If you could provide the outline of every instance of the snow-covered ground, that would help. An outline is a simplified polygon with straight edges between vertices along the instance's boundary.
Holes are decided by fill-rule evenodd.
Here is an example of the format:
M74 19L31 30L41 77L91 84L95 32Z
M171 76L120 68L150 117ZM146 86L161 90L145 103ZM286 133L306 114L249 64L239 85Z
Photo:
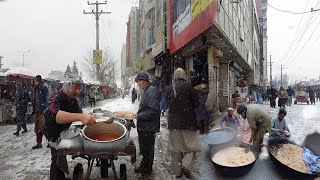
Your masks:
M50 151L46 146L46 141L43 137L43 148L32 151L31 147L35 145L36 141L34 130L34 124L28 124L28 132L17 137L12 134L16 130L16 125L0 125L0 179L29 180L48 179L49 175L50 161L51 156ZM319 105L314 106L310 105L295 105L287 108L288 112L288 124L291 131L292 140L298 144L302 144L304 137L309 134L315 131L320 132L320 111ZM151 179L160 180L165 180L176 179L171 175L170 160L170 156L167 150L168 133L166 116L161 116L161 131L157 134L155 151L154 170ZM139 101L132 104L130 95L123 99L119 97L98 102L96 108L106 109L112 111L122 111L137 112ZM220 179L221 177L214 176L215 171L210 161L204 160L209 155L201 151L197 156L197 161L194 165L193 174L196 179ZM128 179L138 179L140 176L134 173L134 167L131 163L129 157L120 157L116 164L117 171L119 174L119 165L124 162L127 166ZM80 162L84 165L84 169L86 169L87 162L83 159L78 158L73 160L68 156L69 169L71 175L75 165ZM131 129L131 136L135 142L137 147L137 153L139 152L137 134L136 129ZM91 178L95 179L100 177L100 169L94 166L92 171ZM273 117L277 114L279 108L273 109L266 105L262 105ZM87 107L83 112L90 112L93 108ZM112 173L109 168L109 179L112 179ZM138 156L137 162L140 162L141 157ZM208 145L202 144L204 149Z

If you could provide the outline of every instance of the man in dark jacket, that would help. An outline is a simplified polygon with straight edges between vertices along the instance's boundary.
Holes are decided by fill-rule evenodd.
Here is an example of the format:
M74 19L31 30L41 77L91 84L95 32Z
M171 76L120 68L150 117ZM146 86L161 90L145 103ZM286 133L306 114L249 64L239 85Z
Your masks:
M18 86L16 98L15 105L16 105L17 119L17 131L14 133L13 134L17 136L19 136L19 133L22 127L24 129L22 132L22 133L26 133L27 131L26 122L27 104L29 101L30 100L28 92L27 87L24 83L20 84L20 83L16 86Z
M133 105L134 103L137 98L137 92L135 88L133 88L132 91L132 101Z
M287 101L288 106L291 106L292 104L292 99L295 94L295 93L291 86L289 86L287 90L286 89L288 96L288 103Z
M160 95L158 87L154 84L150 84L149 78L147 74L143 73L139 73L135 79L136 83L138 83L139 88L144 91L140 101L139 109L137 113L137 126L139 145L140 149L140 153L143 157L139 168L134 171L137 173L142 173L142 176L145 176L151 174L152 170L153 163L154 157L155 133L160 131Z
M95 124L94 114L84 114L81 109L76 98L79 96L81 84L82 82L80 77L76 78L72 77L68 78L64 81L63 89L57 92L49 102L49 107L45 111L45 122L44 131L45 135L48 140L51 147L51 159L50 176L50 180L64 180L65 178L64 173L68 173L65 167L58 167L57 163L58 153L57 149L51 144L54 144L60 136L61 132L69 128L72 122L77 121L81 121L84 125L91 124ZM59 160L65 162L66 166L67 166L66 156L59 156Z
M187 78L186 74L184 70L179 67L174 73L174 81L173 86L169 88L168 93L169 108L168 115L168 127L169 131L168 146L168 150L171 154L171 167L173 171L177 178L181 178L184 176L188 179L192 179L191 169L196 157L196 152L200 152L200 146L201 146L199 138L197 131L198 129L195 110L199 104L199 97L197 93L194 89L191 83L187 82Z
M48 100L48 89L44 84L44 82L39 74L38 76L37 74L35 82L34 99L34 103L35 123L35 131L37 139L37 144L31 148L34 149L42 148L43 127L44 125L44 110L46 109Z

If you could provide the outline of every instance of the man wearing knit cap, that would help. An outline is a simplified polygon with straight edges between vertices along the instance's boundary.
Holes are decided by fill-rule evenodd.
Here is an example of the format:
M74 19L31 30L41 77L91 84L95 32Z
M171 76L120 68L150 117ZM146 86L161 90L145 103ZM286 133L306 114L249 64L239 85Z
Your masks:
M135 169L135 173L140 173L144 176L148 176L152 173L152 169L154 157L155 133L160 131L160 96L158 88L155 83L150 84L149 76L145 73L139 73L135 79L135 81L143 92L142 96L140 101L139 108L136 119L137 119L137 127L140 153L143 157L139 168Z
M172 87L169 87L168 92L169 111L168 112L168 125L169 133L168 146L168 150L171 154L171 166L173 171L177 178L181 178L184 176L188 179L193 178L191 171L192 165L196 157L196 152L200 152L200 142L197 131L198 128L197 123L195 110L199 104L199 98L197 93L194 89L191 83L187 82L187 78L186 74L184 70L179 67L174 73L174 81Z

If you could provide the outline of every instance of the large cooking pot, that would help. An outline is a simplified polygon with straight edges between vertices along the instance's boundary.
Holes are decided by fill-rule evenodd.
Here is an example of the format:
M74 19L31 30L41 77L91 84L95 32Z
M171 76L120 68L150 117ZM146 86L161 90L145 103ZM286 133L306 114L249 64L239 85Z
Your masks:
M90 125L85 126L82 131L82 135L85 139L84 140L84 151L90 153L94 153L113 152L117 152L122 151L125 149L129 142L130 134L125 125L120 122L124 122L126 121L119 118L114 118L116 119L113 123L109 124L107 124L104 122L97 122L96 124ZM96 140L89 138L91 137L98 134L102 134L103 133L110 133L114 134L118 136L118 138L112 140L106 141ZM117 119L122 121L118 122Z
M212 130L201 139L204 143L208 144L209 148L210 154L212 154L222 149L231 145L236 144L236 130L226 127L224 128L220 128L214 129Z
M283 144L296 144L290 141L282 139L272 139L268 141L268 148L269 154L271 158L274 163L276 168L279 172L282 175L287 178L298 179L316 179L314 178L318 176L317 175L304 173L302 172L297 171L279 161L271 152L272 152L272 149Z
M238 177L248 173L251 170L255 163L258 158L258 152L254 147L254 146L247 144L242 144L239 146L244 148L250 146L250 150L255 156L255 161L254 161L251 163L243 166L239 166L235 167L225 166L218 164L212 160L212 159L215 154L214 152L211 156L211 160L214 166L217 171L225 176L232 177ZM233 146L238 147L237 145L233 145ZM221 150L223 150L222 148Z

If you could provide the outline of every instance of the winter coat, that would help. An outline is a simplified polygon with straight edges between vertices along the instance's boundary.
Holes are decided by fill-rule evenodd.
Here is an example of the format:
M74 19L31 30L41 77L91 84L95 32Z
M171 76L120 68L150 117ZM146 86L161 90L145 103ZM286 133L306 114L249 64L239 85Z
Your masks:
M187 82L183 79L178 79L175 83L174 87L170 87L167 92L168 96L169 107L168 116L168 128L171 129L189 129L193 130L197 129L197 124L196 115L195 111L199 104L199 98L197 93L194 89L191 83ZM174 90L175 88L176 96L175 95Z
M208 121L209 119L209 113L207 112L206 105L207 98L209 91L209 90L208 86L204 87L205 88L201 87L201 84L193 88L197 91L199 98L199 104L197 108L196 107L196 112L197 120L200 121Z
M158 132L160 129L160 94L157 86L154 86L149 83L144 89L143 96L142 94L140 102L139 106L139 109L137 113L137 130L141 132Z
M261 127L263 127L269 132L271 132L271 118L269 114L258 105L254 104L249 104L251 105L247 105L247 109L246 116L251 128L256 130Z
M76 98L72 99L68 98L66 94L63 91L59 91L50 99L49 106L45 111L44 115L45 119L44 134L46 138L50 141L54 142L60 137L60 133L70 127L71 123L61 124L56 123L56 119L57 113L59 110L71 113L82 113L82 109L80 107Z
M35 87L35 93L34 95L35 101L34 105L38 106L34 108L37 113L43 113L46 108L47 108L48 104L48 98L49 94L48 89L45 85L41 84L39 84L39 85Z
M30 100L28 92L27 87L26 85L21 85L18 89L16 96L16 110L18 114L26 114L27 112L27 107L28 103Z
M284 90L280 90L278 93L278 97L281 98L288 99L288 95L286 91Z
M294 96L295 94L294 90L291 88L289 88L285 91L287 91L288 96Z

